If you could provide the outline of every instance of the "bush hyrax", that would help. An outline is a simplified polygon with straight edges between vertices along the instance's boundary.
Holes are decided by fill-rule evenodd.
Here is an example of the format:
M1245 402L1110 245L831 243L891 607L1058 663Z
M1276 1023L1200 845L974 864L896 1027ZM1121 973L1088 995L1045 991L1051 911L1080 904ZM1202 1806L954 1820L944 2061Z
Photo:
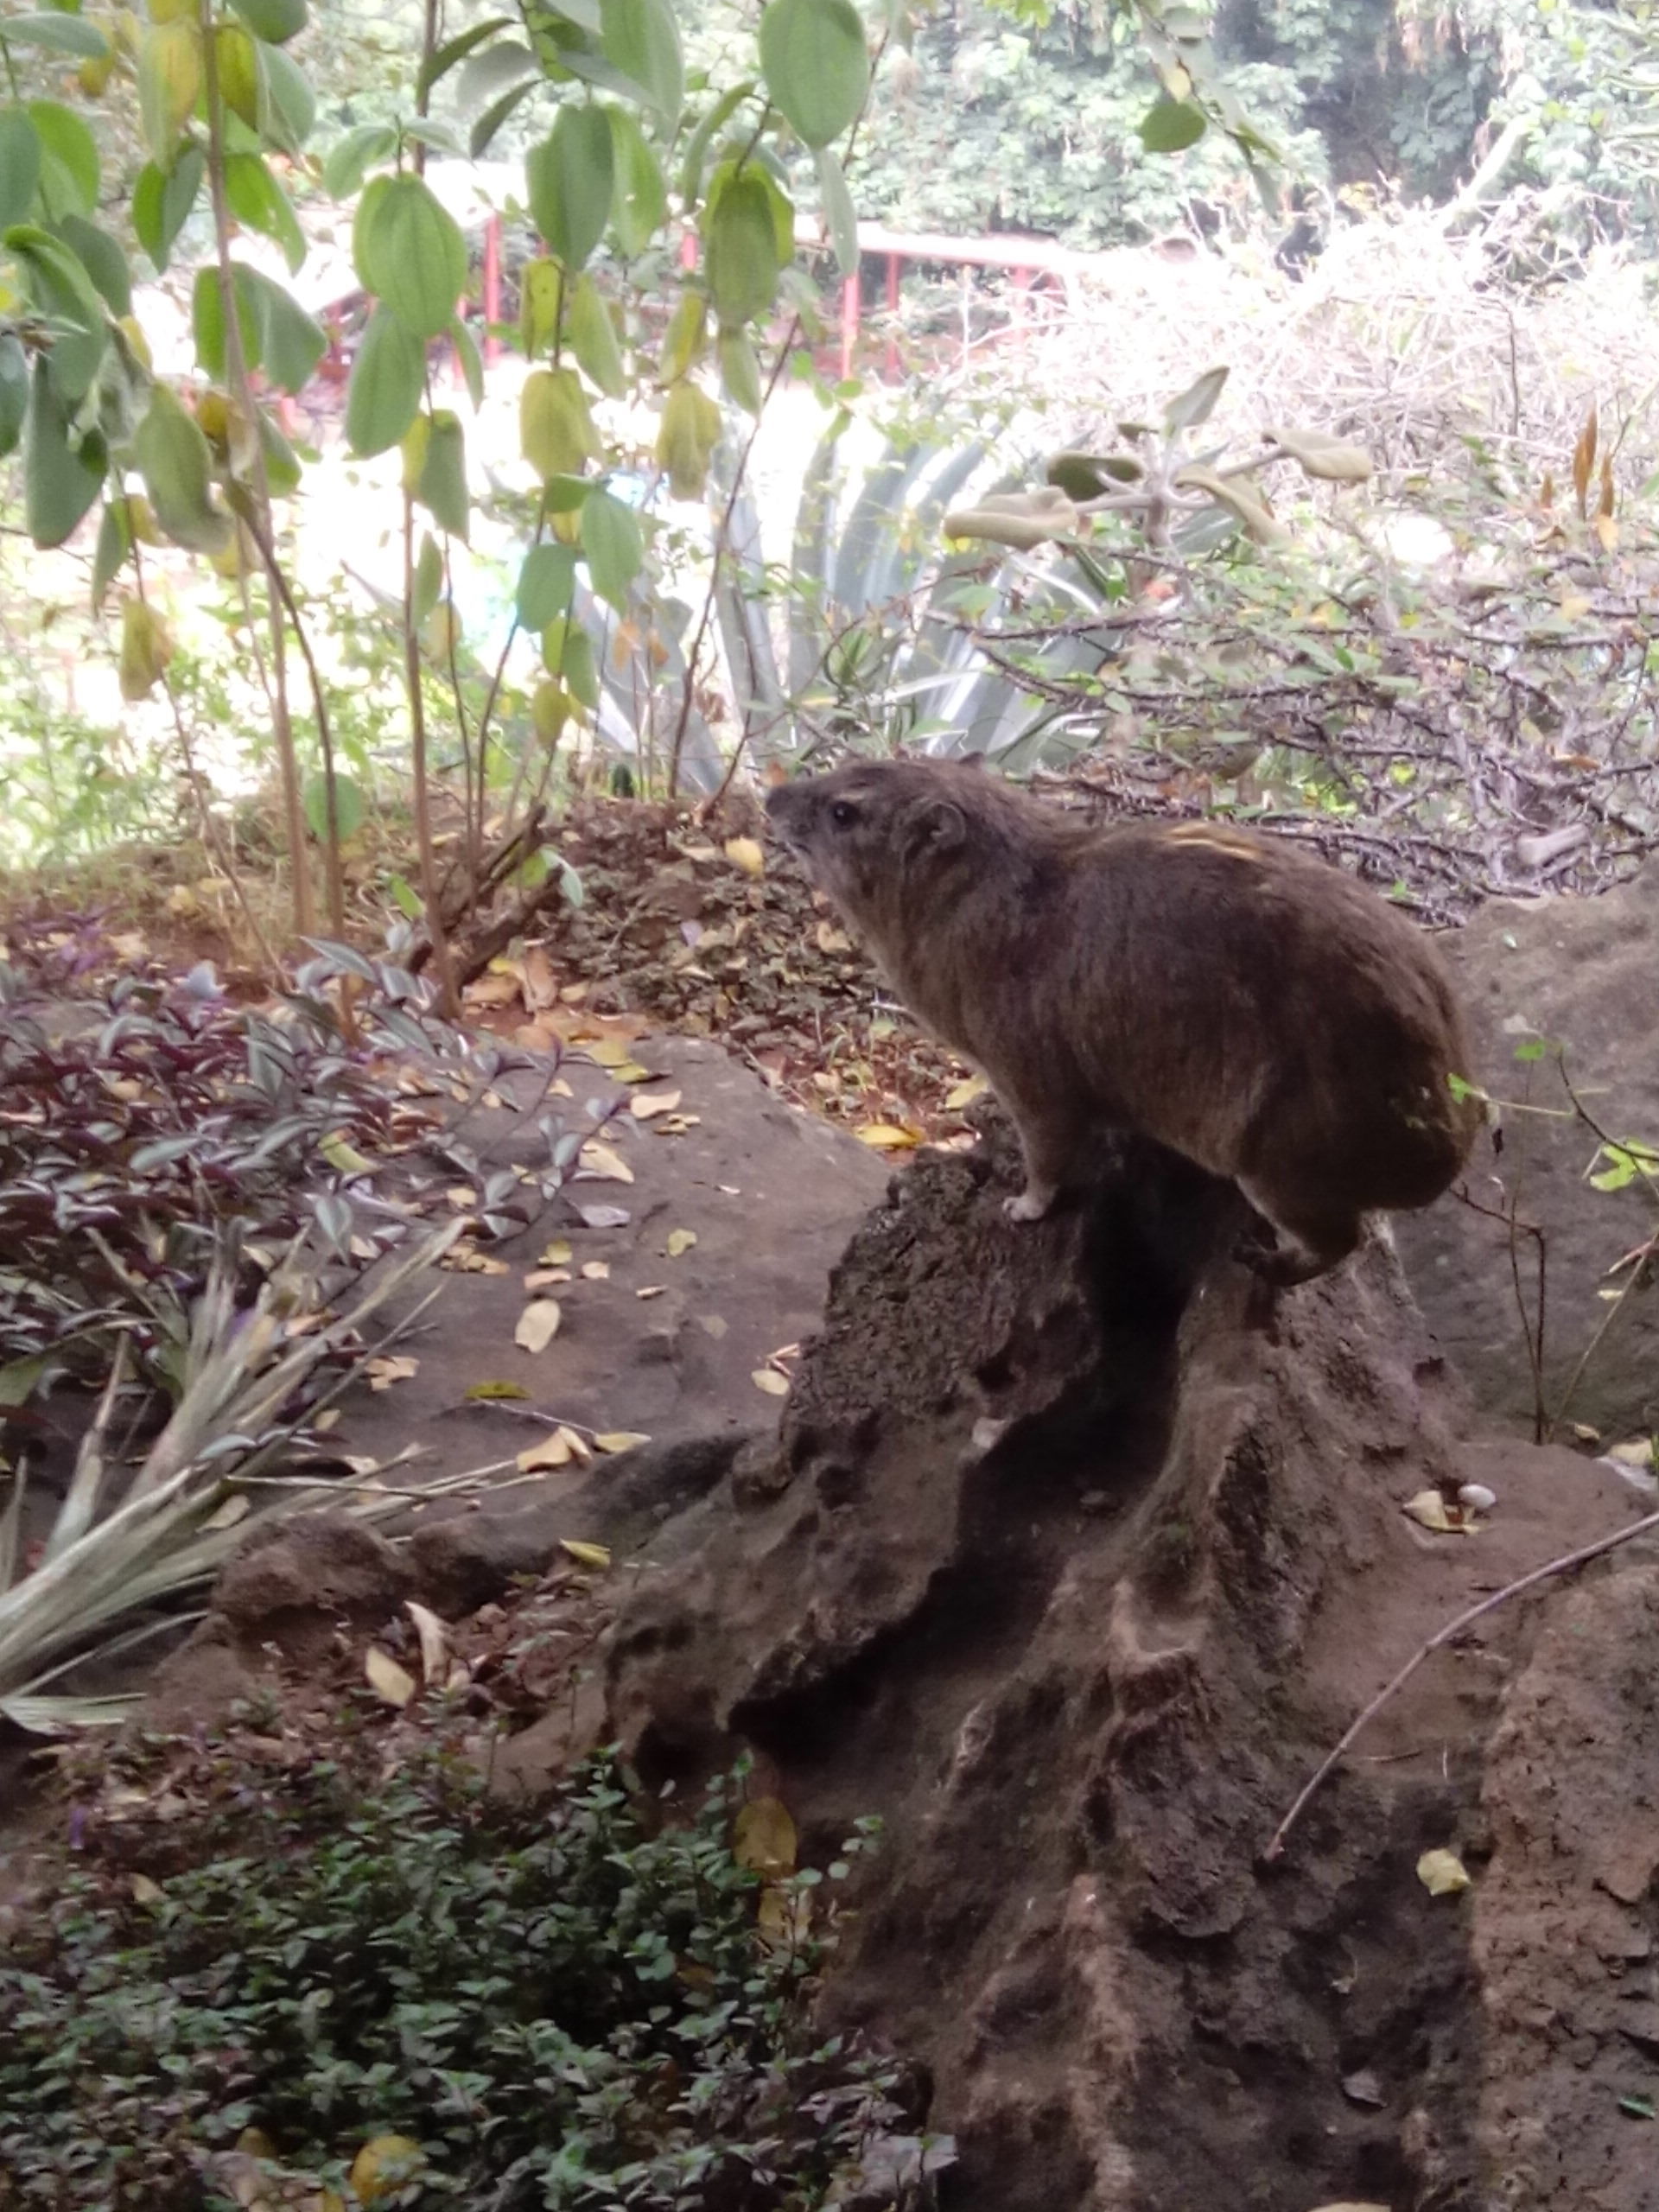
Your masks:
M916 1017L980 1066L1016 1125L1025 1154L1026 1189L1006 1205L1015 1220L1033 1220L1086 1171L1090 1132L1107 1126L1140 1132L1237 1184L1280 1240L1263 1272L1287 1284L1325 1272L1355 1248L1369 1211L1425 1206L1446 1190L1466 1159L1483 1109L1448 1081L1471 1073L1464 1024L1445 964L1427 938L1370 888L1290 845L1214 822L1085 826L969 765L901 760L854 764L774 788L766 803L771 824L861 935Z

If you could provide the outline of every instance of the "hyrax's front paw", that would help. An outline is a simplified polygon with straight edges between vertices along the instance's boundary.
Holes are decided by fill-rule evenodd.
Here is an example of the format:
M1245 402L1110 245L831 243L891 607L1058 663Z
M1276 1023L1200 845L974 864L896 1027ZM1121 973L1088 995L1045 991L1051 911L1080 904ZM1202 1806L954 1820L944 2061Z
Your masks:
M1028 1185L1021 1192L1003 1201L1003 1211L1011 1221L1024 1223L1041 1219L1049 1212L1056 1192Z

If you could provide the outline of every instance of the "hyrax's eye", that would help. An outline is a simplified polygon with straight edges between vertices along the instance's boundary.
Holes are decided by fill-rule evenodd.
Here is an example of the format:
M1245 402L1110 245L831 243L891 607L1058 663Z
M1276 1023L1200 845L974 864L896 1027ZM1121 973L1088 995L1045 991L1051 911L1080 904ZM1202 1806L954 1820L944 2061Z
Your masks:
M836 801L830 809L831 823L839 829L849 828L857 819L858 810L853 804L843 799Z

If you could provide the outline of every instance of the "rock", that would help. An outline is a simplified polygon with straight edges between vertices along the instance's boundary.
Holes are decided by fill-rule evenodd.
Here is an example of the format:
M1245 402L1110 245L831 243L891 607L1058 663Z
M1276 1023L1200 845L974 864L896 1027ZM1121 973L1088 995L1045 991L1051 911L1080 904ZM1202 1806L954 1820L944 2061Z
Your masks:
M1659 1565L1618 1567L1563 1596L1510 1693L1490 1752L1484 1797L1496 1842L1492 1859L1473 1892L1473 1954L1481 1978L1479 2137L1506 2174L1505 2212L1592 2205L1599 2212L1650 2212L1656 2198L1653 2133L1619 2108L1621 2097L1651 2098L1659 2018L1646 1983L1631 1984L1631 1969L1649 1957L1650 1922L1639 1908L1659 1852L1659 1782L1654 1761L1654 1681L1659 1675Z
M1478 1538L1432 1537L1399 1510L1406 1498L1466 1467L1459 1397L1382 1239L1335 1275L1285 1295L1268 1328L1231 1253L1243 1218L1236 1193L1144 1147L1128 1146L1091 1203L1027 1228L1001 1216L1014 1166L1000 1130L988 1155L923 1155L868 1220L834 1273L823 1335L805 1347L769 1470L753 1450L698 1510L702 1540L646 1567L622 1604L606 1658L608 1724L645 1776L689 1785L749 1745L820 1866L863 1814L883 1818L885 1846L855 1881L824 2002L830 2022L861 2027L928 2071L937 2091L929 2124L960 2139L950 2201L957 2212L1168 2212L1209 2204L1285 2212L1337 2201L1473 2205L1480 2163L1480 2013L1463 1903L1427 1898L1414 1871L1423 1851L1452 1846L1479 1863L1478 1752L1529 1614L1510 1608L1423 1668L1310 1809L1280 1866L1260 1863L1278 1821L1331 1742L1414 1649L1483 1592L1632 1516L1635 1502L1607 1469L1511 1444L1475 1463L1500 1503Z
M1566 1047L1567 1071L1599 1125L1616 1139L1637 1138L1659 1147L1659 861L1624 884L1597 898L1493 902L1446 944L1457 966L1471 1018L1478 1076L1495 1097L1562 1109L1568 1103L1555 1061L1517 1063L1513 1054L1533 1031ZM1471 1169L1470 1189L1485 1205L1503 1204L1494 1170L1547 1236L1546 1401L1558 1413L1576 1365L1607 1316L1608 1268L1654 1235L1656 1205L1638 1182L1620 1193L1597 1192L1584 1180L1599 1141L1580 1122L1510 1112L1497 1158L1482 1138ZM1511 1275L1509 1230L1449 1198L1423 1214L1395 1217L1395 1232L1415 1296L1436 1335L1488 1414L1530 1428L1535 1399L1532 1373ZM1613 1440L1643 1434L1659 1424L1659 1270L1650 1267L1648 1284L1634 1293L1597 1347L1573 1392L1568 1414ZM1521 1276L1530 1311L1536 1306L1535 1244L1521 1239Z
M671 1516L686 1510L727 1475L747 1439L741 1432L644 1445L594 1464L556 1493L525 1507L516 1503L517 1492L494 1501L486 1495L477 1510L423 1522L411 1536L408 1554L420 1596L442 1614L453 1618L501 1597L517 1577L543 1573L564 1537L601 1543L617 1553L645 1541Z

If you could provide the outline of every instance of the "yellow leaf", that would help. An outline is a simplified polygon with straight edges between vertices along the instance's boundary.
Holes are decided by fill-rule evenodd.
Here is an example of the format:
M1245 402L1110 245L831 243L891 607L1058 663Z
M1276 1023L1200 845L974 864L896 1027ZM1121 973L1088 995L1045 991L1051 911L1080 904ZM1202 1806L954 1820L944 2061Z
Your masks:
M526 1387L516 1382L486 1380L467 1387L463 1395L467 1400L482 1402L499 1400L527 1400L532 1395Z
M1599 512L1593 519L1592 526L1596 536L1604 550L1611 554L1617 550L1618 543L1618 525L1612 515Z
M527 1473L555 1468L569 1464L574 1457L567 1433L563 1429L556 1429L538 1443L518 1453L516 1463L520 1471Z
M539 1256L539 1264L548 1267L566 1267L571 1263L573 1257L572 1247L567 1239L556 1238L546 1245Z
M798 1839L795 1825L786 1808L777 1798L761 1797L748 1801L738 1811L734 1823L732 1855L737 1865L772 1878L791 1873L795 1868Z
M429 1688L437 1687L448 1675L447 1631L444 1623L426 1606L414 1600L405 1600L405 1608L416 1630L421 1649L423 1676Z
M635 1432L609 1432L594 1435L594 1443L599 1452L607 1454L620 1453L650 1441L650 1437L645 1433Z
M594 1281L608 1280L611 1270L608 1263L601 1261L590 1261L582 1264L580 1272L584 1280Z
M527 1292L533 1293L549 1287L569 1284L573 1279L569 1268L546 1268L531 1270L524 1276L524 1287Z
M378 1392L385 1390L396 1382L412 1378L418 1370L419 1358L406 1355L373 1357L364 1363L364 1371L369 1377L371 1390Z
M1449 1850L1439 1849L1427 1852L1421 1856L1415 1867L1418 1878L1432 1896L1454 1894L1470 1887L1471 1878L1458 1854Z
M560 1539L561 1547L577 1564L601 1572L610 1567L612 1555L608 1548L603 1546L572 1539Z
M960 1111L986 1093L988 1087L983 1076L976 1076L955 1085L947 1094L944 1103L947 1110Z
M1448 1505L1438 1490L1426 1490L1408 1500L1402 1510L1422 1526L1436 1533L1474 1533L1480 1525L1461 1505Z
M757 1913L757 1932L768 1948L775 1949L795 1949L804 1942L810 1929L811 1916L811 1895L809 1890L789 1891L771 1884L763 1890Z
M582 1050L589 1059L601 1067L613 1068L629 1062L633 1056L629 1045L622 1039L614 1038L600 1038L584 1045Z
M767 1368L752 1371L752 1380L758 1389L770 1395L783 1396L788 1395L790 1385L787 1378L773 1369Z
M615 1081L621 1084L631 1085L651 1081L655 1079L652 1071L638 1061L629 1060L616 1065L610 1071Z
M161 1902L163 1895L162 1888L152 1878L142 1873L136 1873L131 1877L130 1888L134 1900L140 1904L153 1905Z
M388 1703L400 1708L407 1706L415 1694L416 1687L414 1678L396 1660L378 1647L371 1646L365 1654L365 1674L370 1685L379 1697Z
M851 941L846 932L836 927L826 919L817 924L815 937L819 950L827 956L837 955L851 951Z
M424 2164L424 2154L419 2143L400 2135L388 2134L372 2139L359 2149L350 2170L349 2183L356 2197L365 2207L402 2193Z
M677 1229L670 1232L666 1244L666 1255L671 1258L677 1258L696 1245L698 1239L696 1232L683 1229Z
M319 1140L319 1150L329 1166L340 1174L354 1176L373 1173L373 1164L347 1141L342 1133L332 1132Z
M580 1163L583 1170L595 1179L607 1179L631 1185L635 1179L632 1169L615 1150L597 1140L589 1140L581 1148Z
M562 1320L562 1310L556 1300L537 1299L531 1301L522 1311L514 1332L515 1344L532 1355L544 1351L557 1332Z
M1605 1455L1623 1465L1639 1469L1650 1469L1655 1465L1656 1459L1654 1440L1650 1437L1612 1445Z
M636 1093L629 1102L631 1113L638 1119L647 1120L662 1114L670 1113L678 1106L683 1092L677 1089L667 1092Z
M765 869L765 855L761 845L754 839L739 836L727 841L723 849L726 858L744 873L755 877L762 875Z
M922 1140L920 1131L893 1124L878 1122L861 1126L855 1133L861 1141L875 1149L907 1149L915 1147Z

